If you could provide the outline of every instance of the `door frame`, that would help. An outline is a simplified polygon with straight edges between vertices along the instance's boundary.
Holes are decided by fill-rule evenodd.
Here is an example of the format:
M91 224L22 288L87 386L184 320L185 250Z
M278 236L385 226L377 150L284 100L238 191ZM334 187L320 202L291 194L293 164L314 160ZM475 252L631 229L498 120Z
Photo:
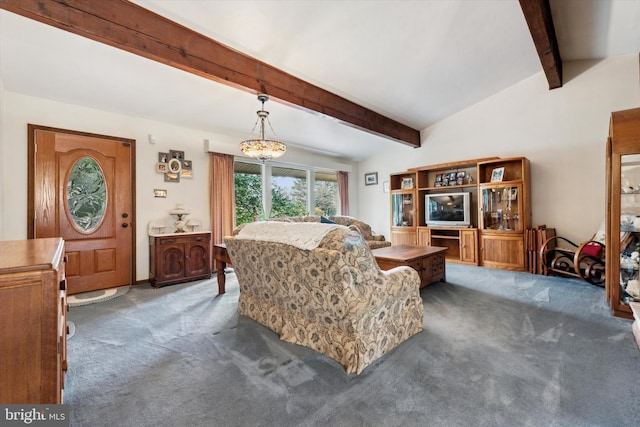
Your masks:
M34 202L35 192L34 186L35 180L35 165L36 145L35 134L37 130L60 133L104 139L113 140L114 142L127 143L131 144L131 172L131 231L132 235L130 253L131 260L130 261L131 270L130 283L132 285L136 284L136 267L137 263L136 246L137 236L136 231L137 227L136 202L136 140L134 139L77 131L32 124L28 123L28 154L27 189L28 193L27 198L27 239L33 239L35 234L35 206Z

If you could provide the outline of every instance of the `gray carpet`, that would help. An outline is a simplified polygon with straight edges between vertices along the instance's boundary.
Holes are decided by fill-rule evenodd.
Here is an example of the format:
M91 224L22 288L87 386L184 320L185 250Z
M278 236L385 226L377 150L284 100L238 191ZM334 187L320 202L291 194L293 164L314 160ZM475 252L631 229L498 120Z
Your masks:
M611 317L605 303L604 290L581 281L447 264L447 283L438 283L421 290L425 309L424 330L366 369L360 376L347 375L339 364L314 351L279 340L276 334L251 320L237 315L238 284L232 274L228 277L226 294L218 297L215 279L154 289L147 285L134 286L126 295L103 303L72 308L68 316L76 325L75 337L69 343L69 370L66 378L65 401L70 405L72 426L539 426L637 426L640 421L640 351L633 340L630 321Z

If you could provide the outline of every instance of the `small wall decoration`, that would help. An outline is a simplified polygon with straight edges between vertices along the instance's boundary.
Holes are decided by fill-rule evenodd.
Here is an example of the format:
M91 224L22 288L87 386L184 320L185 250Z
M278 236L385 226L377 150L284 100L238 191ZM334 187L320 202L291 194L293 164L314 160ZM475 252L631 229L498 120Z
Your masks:
M167 196L167 190L165 189L154 189L154 197L159 198L166 198Z
M156 172L164 174L164 182L179 182L181 177L186 178L193 178L192 161L190 160L185 160L185 156L184 151L178 150L169 150L169 152L158 152L158 161L156 164Z
M502 182L504 174L504 167L499 167L501 168L497 168L493 169L491 177L491 182Z
M173 158L177 159L181 161L184 160L184 151L170 150L170 157Z
M182 168L181 161L176 158L173 158L169 160L168 164L168 168L170 173L176 173L176 174L180 172Z
M409 177L410 178L403 178L402 181L401 185L401 189L412 189L413 187L413 179Z
M180 174L178 173L166 173L165 176L165 182L179 182L180 180Z
M383 184L383 192L388 193L389 193L390 189L390 181L384 181Z
M365 185L377 185L378 183L378 176L377 172L372 172L374 173L367 173L364 175L365 181Z

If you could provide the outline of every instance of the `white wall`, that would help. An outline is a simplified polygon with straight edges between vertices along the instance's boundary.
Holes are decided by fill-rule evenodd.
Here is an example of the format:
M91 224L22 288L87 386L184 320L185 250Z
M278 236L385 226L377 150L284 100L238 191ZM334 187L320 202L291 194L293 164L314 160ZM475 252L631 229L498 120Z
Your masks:
M358 166L362 172L377 171L381 181L388 180L388 174L409 168L452 161L493 156L505 157L522 156L529 158L531 164L532 220L534 226L542 224L556 228L557 233L577 242L587 240L598 228L605 216L606 155L605 150L610 114L614 111L640 107L640 83L637 54L598 61L579 61L563 63L564 87L550 91L542 72L484 100L422 131L422 148L414 149L400 146L367 159ZM389 237L390 225L389 195L382 192L382 186L364 186L360 175L359 213L361 219L371 224L373 228Z
M204 140L209 140L208 150L240 156L239 143L241 138L198 129L191 129L159 122L61 103L7 91L0 91L0 125L0 153L2 157L0 176L0 240L26 239L27 235L27 124L32 124L132 139L136 139L136 223L137 269L136 280L146 280L148 276L148 250L147 227L150 221L169 219L168 211L179 202L192 212L189 218L201 218L204 230L210 230L208 169L209 159ZM193 179L183 179L178 183L164 182L164 175L154 171L159 152L167 152L172 149L185 151L185 159L193 161ZM303 165L310 165L352 171L356 169L354 163L340 162L325 156L288 150L285 161ZM154 198L153 189L167 189L167 198ZM352 178L350 198L357 199L357 182ZM149 134L154 136L155 144L149 142ZM4 115L1 109L4 105Z

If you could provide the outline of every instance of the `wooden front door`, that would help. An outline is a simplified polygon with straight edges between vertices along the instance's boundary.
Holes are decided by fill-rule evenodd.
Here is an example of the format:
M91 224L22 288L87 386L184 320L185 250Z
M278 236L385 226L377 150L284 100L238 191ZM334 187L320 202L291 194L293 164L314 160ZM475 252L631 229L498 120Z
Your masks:
M97 135L29 125L29 238L62 237L65 241L66 263L66 275L70 294L115 287L132 284L135 271L133 262L135 251L134 241L135 225L133 206L133 183L134 140Z

